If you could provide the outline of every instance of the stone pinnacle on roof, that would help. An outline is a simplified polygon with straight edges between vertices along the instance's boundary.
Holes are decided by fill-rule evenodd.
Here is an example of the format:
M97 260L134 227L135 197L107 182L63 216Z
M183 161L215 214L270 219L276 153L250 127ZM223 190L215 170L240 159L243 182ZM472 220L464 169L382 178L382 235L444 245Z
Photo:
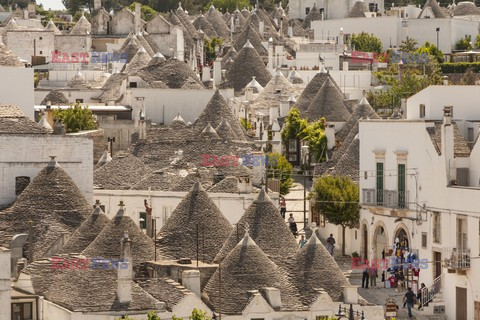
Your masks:
M215 311L221 310L224 314L232 315L241 314L251 300L251 296L247 293L253 290L260 290L264 288L274 287L280 291L282 305L280 310L291 310L300 307L299 297L294 288L288 280L285 272L269 259L267 255L249 234L246 232L242 239L236 242L228 254L223 261L221 267L221 280L219 275L220 271L218 269L207 283L204 290L208 301L212 306ZM223 293L220 301L219 290Z
M104 151L104 152L99 160L98 159L97 165L101 166L112 161L112 158L107 146L107 148Z
M296 251L297 245L295 240L291 232L285 223L279 212L266 192L262 189L257 198L247 209L237 224L238 228L245 228L246 222L251 227L250 235L262 250L276 262L284 261L285 257L290 255ZM225 242L221 250L215 258L215 262L219 262L223 260L238 242L236 231L232 231Z
M303 84L304 82L302 78L298 72L296 72L298 71L294 69L292 70L291 70L287 78L289 82L290 82L293 84Z
M323 117L329 122L346 122L351 116L343 100L344 98L343 94L339 88L334 84L332 78L327 78L322 86L313 99L306 113L307 116L310 121L315 121L319 120Z
M262 43L262 40L260 36L257 31L253 28L251 24L247 24L244 28L240 34L236 38L234 42L233 47L239 52L244 46L248 46L253 47L257 50L258 54L265 57L268 53Z
M72 29L70 33L70 35L86 35L91 33L91 25L90 23L84 15L82 11L82 15Z
M56 35L60 35L61 33L60 31L55 24L51 18L45 28L45 30L53 30L54 34Z
M200 247L199 258L207 262L211 263L227 237L232 230L231 225L212 200L199 181L197 180L194 185L175 209L170 217L157 235L157 248L163 259L176 259L185 258L196 259L197 255L196 251L197 235L202 237L202 249Z
M256 76L252 76L252 80L244 87L246 88L250 88L254 90L254 93L260 93L264 90L263 86L260 85L256 80Z
M128 74L132 75L136 74L136 72L143 68L147 66L151 59L151 58L147 52L143 47L140 47L140 48L135 55L131 60L125 67L125 68L124 72Z

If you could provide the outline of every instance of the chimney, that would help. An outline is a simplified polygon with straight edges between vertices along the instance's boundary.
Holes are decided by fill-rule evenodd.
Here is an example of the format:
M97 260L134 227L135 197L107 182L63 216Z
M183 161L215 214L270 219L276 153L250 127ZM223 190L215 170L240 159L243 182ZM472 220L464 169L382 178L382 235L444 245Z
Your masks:
M210 68L208 67L203 67L202 72L202 82L205 82L203 83L210 81L211 76L210 73Z
M264 31L264 21L260 20L259 23L259 33L261 37L263 37Z
M182 272L182 285L194 293L199 297L201 298L200 277L200 271L198 270L186 270Z
M327 149L330 150L336 145L335 136L335 127L333 123L327 123L327 125L325 129L325 134L327 138Z
M449 85L448 76L444 76L443 79L443 85L445 85L445 86Z
M253 163L252 168L253 172L252 183L255 186L260 187L261 183L264 182L265 172L265 166L263 165L265 161L258 161L258 159L262 159L263 158L264 160L265 154L261 151L253 151L252 154L253 159L257 159L252 161Z
M10 250L2 247L0 247L0 265L3 268L0 268L0 319L10 319L11 315L11 283L10 276L11 278L10 270L11 268L10 263L11 259L10 254L11 254Z
M29 11L25 9L26 10L23 10L24 19L26 20L29 19Z
M274 57L273 59L274 51L273 40L271 37L268 42L268 65L269 69L274 69Z
M251 177L247 175L237 176L238 182L238 192L242 194L250 194L252 191L252 186L250 178Z
M53 128L54 122L53 114L53 110L51 108L51 101L47 101L45 112L46 113L47 121L52 128Z
M141 120L142 116L142 113L144 113L145 103L144 97L135 97L135 101L134 105L132 109L132 120L137 121Z
M277 119L279 116L279 107L275 106L269 108L269 123L270 125L273 124L274 119Z
M142 31L141 22L141 4L137 2L135 4L135 18L134 16L135 28L134 33L136 34L141 31Z
M343 291L344 303L347 304L358 304L358 299L357 286L351 285L345 285L347 286L342 286Z
M13 236L11 241L10 244L10 250L11 250L10 254L11 256L10 260L11 274L12 278L17 276L17 261L23 257L23 249L24 245L27 241L28 237L28 234L18 234L14 236Z
M131 240L129 239L128 232L125 232L124 237L121 241L121 261L118 268L117 293L117 297L119 302L123 304L131 302L131 284L133 279L133 275L131 245Z
M276 288L270 287L264 287L266 288L262 288L265 297L267 301L274 310L279 310L282 306L280 290Z
M214 85L216 86L221 83L222 79L221 61L214 61L213 66L213 75Z
M293 38L293 28L292 26L288 26L287 30L287 34L289 38Z
M248 101L253 101L253 88L249 87L248 86L245 90L245 100Z
M444 112L443 122L441 128L441 152L445 160L447 183L449 186L456 183L456 171L454 151L454 129L451 121L452 121L453 106L445 106L443 110Z
M101 8L101 0L94 0L94 10L97 9Z
M53 135L66 135L66 131L65 127L62 123L60 119L59 119L55 121L54 120L53 129Z

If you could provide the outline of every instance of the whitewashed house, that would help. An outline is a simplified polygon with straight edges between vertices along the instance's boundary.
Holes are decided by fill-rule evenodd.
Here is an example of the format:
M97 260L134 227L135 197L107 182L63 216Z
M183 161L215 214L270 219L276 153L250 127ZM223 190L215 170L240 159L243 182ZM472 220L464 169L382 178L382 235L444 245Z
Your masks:
M405 119L371 120L361 120L359 124L360 156L359 184L362 208L360 217L361 257L368 259L381 259L384 251L388 253L397 238L407 238L409 245L408 251L416 254L418 259L428 261L420 271L418 281L409 283L415 291L420 283L425 283L434 301L423 313L444 312L448 319L473 319L478 317L480 275L477 257L480 253L480 218L479 205L480 169L479 164L480 146L476 143L479 131L478 120L480 116L478 109L479 89L475 86L430 86L407 100Z
M293 0L288 3L289 11L289 19L304 19L315 6L318 9L325 19L341 19L347 17L351 9L358 0L344 0L340 1L336 0ZM384 0L369 0L364 2L367 5L370 12L384 12Z

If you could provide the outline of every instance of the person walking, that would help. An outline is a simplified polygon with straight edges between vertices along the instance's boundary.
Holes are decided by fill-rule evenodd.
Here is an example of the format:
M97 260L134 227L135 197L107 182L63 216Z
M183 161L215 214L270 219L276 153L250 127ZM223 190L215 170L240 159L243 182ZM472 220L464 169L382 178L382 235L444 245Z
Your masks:
M334 254L335 240L332 233L328 239L327 237L327 249L331 256L335 255Z
M290 228L290 229L292 233L296 238L297 235L297 230L298 232L297 226L295 220L292 213L291 215L290 213L289 219L288 217L288 221Z
M368 263L367 263L364 268L362 275L362 288L364 288L368 289L369 281L369 267Z
M416 302L416 296L414 292L412 290L409 286L403 300L404 304L406 304L408 311L408 316L410 320L413 316L412 313L412 309L414 305Z
M280 200L280 212L282 216L283 219L285 219L286 213L286 201L284 197L281 197Z
M303 248L305 245L307 241L306 239L305 241L304 235L302 235L300 240L299 243L299 248Z
M376 287L376 279L378 275L378 270L376 266L372 265L369 269L370 287L372 288Z
M427 288L426 290L426 287L424 283L421 283L421 287L419 289L417 293L418 306L418 310L419 310L424 307L422 306L427 306L428 308L428 295L429 293ZM422 303L425 301L425 304ZM422 291L423 289L423 293Z

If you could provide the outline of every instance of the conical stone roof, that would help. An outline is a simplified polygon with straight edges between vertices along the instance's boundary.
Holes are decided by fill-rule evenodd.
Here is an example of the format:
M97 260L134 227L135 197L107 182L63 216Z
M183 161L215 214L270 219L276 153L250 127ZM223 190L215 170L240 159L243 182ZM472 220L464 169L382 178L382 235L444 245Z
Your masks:
M304 82L302 78L298 72L296 71L298 70L291 70L287 78L289 82L290 82L293 84L303 84Z
M147 66L151 59L150 55L147 52L142 46L135 55L127 65L125 66L125 70L122 72L132 75L136 74L136 72L143 68Z
M172 259L189 258L196 261L197 254L196 252L197 244L197 225L200 246L199 247L199 258L211 263L229 234L232 230L231 225L218 208L198 181L191 189L176 208L164 226L157 235L157 247L160 254L164 259Z
M144 233L127 214L124 207L121 206L114 218L105 226L92 243L89 244L82 253L85 257L111 259L119 259L121 254L121 241L127 232L132 242L131 248L134 266L137 266L142 263L154 260L155 248L154 241Z
M83 14L82 15L72 29L70 33L70 35L86 35L91 33L91 25L90 23Z
M144 80L149 83L156 81L162 81L170 88L183 88L187 83L191 88L194 83L198 89L203 89L205 88L195 72L189 68L188 64L182 61L175 59L170 59L160 64L147 66L138 72L138 75Z
M70 105L69 101L63 93L59 90L51 90L43 100L42 99L41 105L46 105L50 100L51 105Z
M166 61L166 58L159 52L157 52L152 58L147 65L148 66L155 66L160 64Z
M143 33L138 32L136 35L136 37L138 41L145 50L148 53L149 57L153 57L155 53L155 52L150 44L147 40L142 34Z
M218 38L218 34L217 33L210 23L205 17L203 14L199 16L198 16L193 23L193 24L197 30L201 30L210 38Z
M307 243L292 257L288 259L290 263L288 268L292 285L293 283L301 294L301 299L304 305L311 305L319 295L317 289L323 288L329 294L333 301L338 302L343 301L343 296L342 287L349 284L342 271L333 258L328 252L325 247L317 237L314 232Z
M210 23L213 28L219 36L225 39L229 39L230 35L230 31L228 27L223 19L221 14L212 4L206 14L206 18Z
M210 123L207 124L207 125L202 131L199 137L201 139L220 139L217 133Z
M429 10L426 8L428 8L433 12L434 16L433 18L445 18L447 17L444 13L436 0L427 0L424 5L422 10L418 17L419 18L423 17L425 10Z
M234 60L238 54L234 46L232 46L222 58L221 62L222 62L223 65L225 63L230 59Z
M299 109L300 113L303 114L307 111L313 99L316 95L328 77L332 77L326 72L320 71L312 78L299 97L295 106Z
M231 128L234 132L237 140L245 140L243 129L238 119L234 116L232 111L227 102L221 94L219 90L216 90L215 94L214 94L205 108L194 123L195 128L203 130L210 122L213 127L219 126L222 121L225 120L228 122Z
M6 46L2 41L1 36L0 37L0 66L13 67L17 67L21 68L25 67L25 66L15 54L9 50Z
M220 278L220 272L218 269L210 279L205 287L204 291L208 297L208 301L213 307L214 311L219 311L221 306L222 314L232 315L241 314L251 300L251 291L272 287L280 290L282 306L278 311L285 310L298 310L301 306L298 295L295 288L289 283L286 273L273 262L268 257L249 235L247 232L241 241L235 243L232 249L225 258L221 265L221 281ZM222 292L221 301L219 294L220 290Z
M64 233L73 233L83 222L91 212L91 207L72 179L56 161L52 160L38 174L18 197L13 205L0 213L0 246L9 247L12 236L22 233L28 233L29 227L29 221L32 221L33 255L34 260L42 258L58 238Z
M320 120L323 116L328 122L345 122L349 119L351 115L343 101L344 97L339 88L334 84L332 79L327 78L323 85L313 99L306 113L309 120L314 121Z
M196 37L197 33L197 32L193 24L191 23L190 18L187 13L182 9L184 8L176 8L178 9L174 12L176 16L188 33L192 38ZM172 23L176 24L174 20L173 18Z
M45 30L50 31L50 30L54 32L55 35L60 35L61 33L51 18L45 28Z
M263 86L264 86L270 81L272 77L270 73L267 69L261 57L249 42L248 40L244 47L241 49L233 63L227 71L225 75L227 85L231 85L234 89L235 93L241 91L251 80L255 76L258 82Z
M346 176L348 177L358 184L359 182L359 169L360 171L359 163L360 141L357 135L350 143L343 154L334 167L330 169L327 173L334 176Z
M137 43L136 36L135 38L130 40L128 44L123 49L120 49L121 54L119 55L122 57L126 56L127 62L128 63L131 61L140 49L141 47L142 46Z
M367 5L363 0L357 0L352 7L347 17L347 18L351 18L366 17L365 12L369 12Z
M222 119L222 120L215 130L220 138L220 139L227 140L238 140L235 133L229 123L226 119Z
M244 230L248 226L250 230L251 237L266 254L274 261L281 264L285 261L285 257L293 254L297 249L297 244L290 230L279 212L266 192L262 189L257 198L247 209L237 224L238 230ZM221 262L235 246L238 242L238 235L236 230L233 230L228 237L219 253L215 258L215 262Z
M253 28L251 24L247 24L243 30L235 39L233 47L238 51L242 49L248 40L255 49L259 55L263 56L267 56L268 52L262 44L261 38L257 31Z
M288 81L280 70L278 70L272 78L263 89L255 101L255 105L272 106L278 106L281 102L285 102L291 95L296 93L296 91L292 84Z
M108 224L109 220L108 218L100 207L100 203L98 202L95 207L94 211L88 217L73 234L64 246L60 249L59 254L66 253L81 253L98 235L104 227Z
M366 98L364 96L359 102L358 106L353 112L351 116L341 129L335 137L341 141L342 141L349 135L350 131L356 127L355 136L358 132L358 121L363 118L364 119L379 119L379 117L373 109Z
M311 27L311 22L316 20L320 20L322 19L322 15L319 9L317 8L315 4L314 5L313 7L310 11L305 18L302 26L303 26L304 29L307 29Z

